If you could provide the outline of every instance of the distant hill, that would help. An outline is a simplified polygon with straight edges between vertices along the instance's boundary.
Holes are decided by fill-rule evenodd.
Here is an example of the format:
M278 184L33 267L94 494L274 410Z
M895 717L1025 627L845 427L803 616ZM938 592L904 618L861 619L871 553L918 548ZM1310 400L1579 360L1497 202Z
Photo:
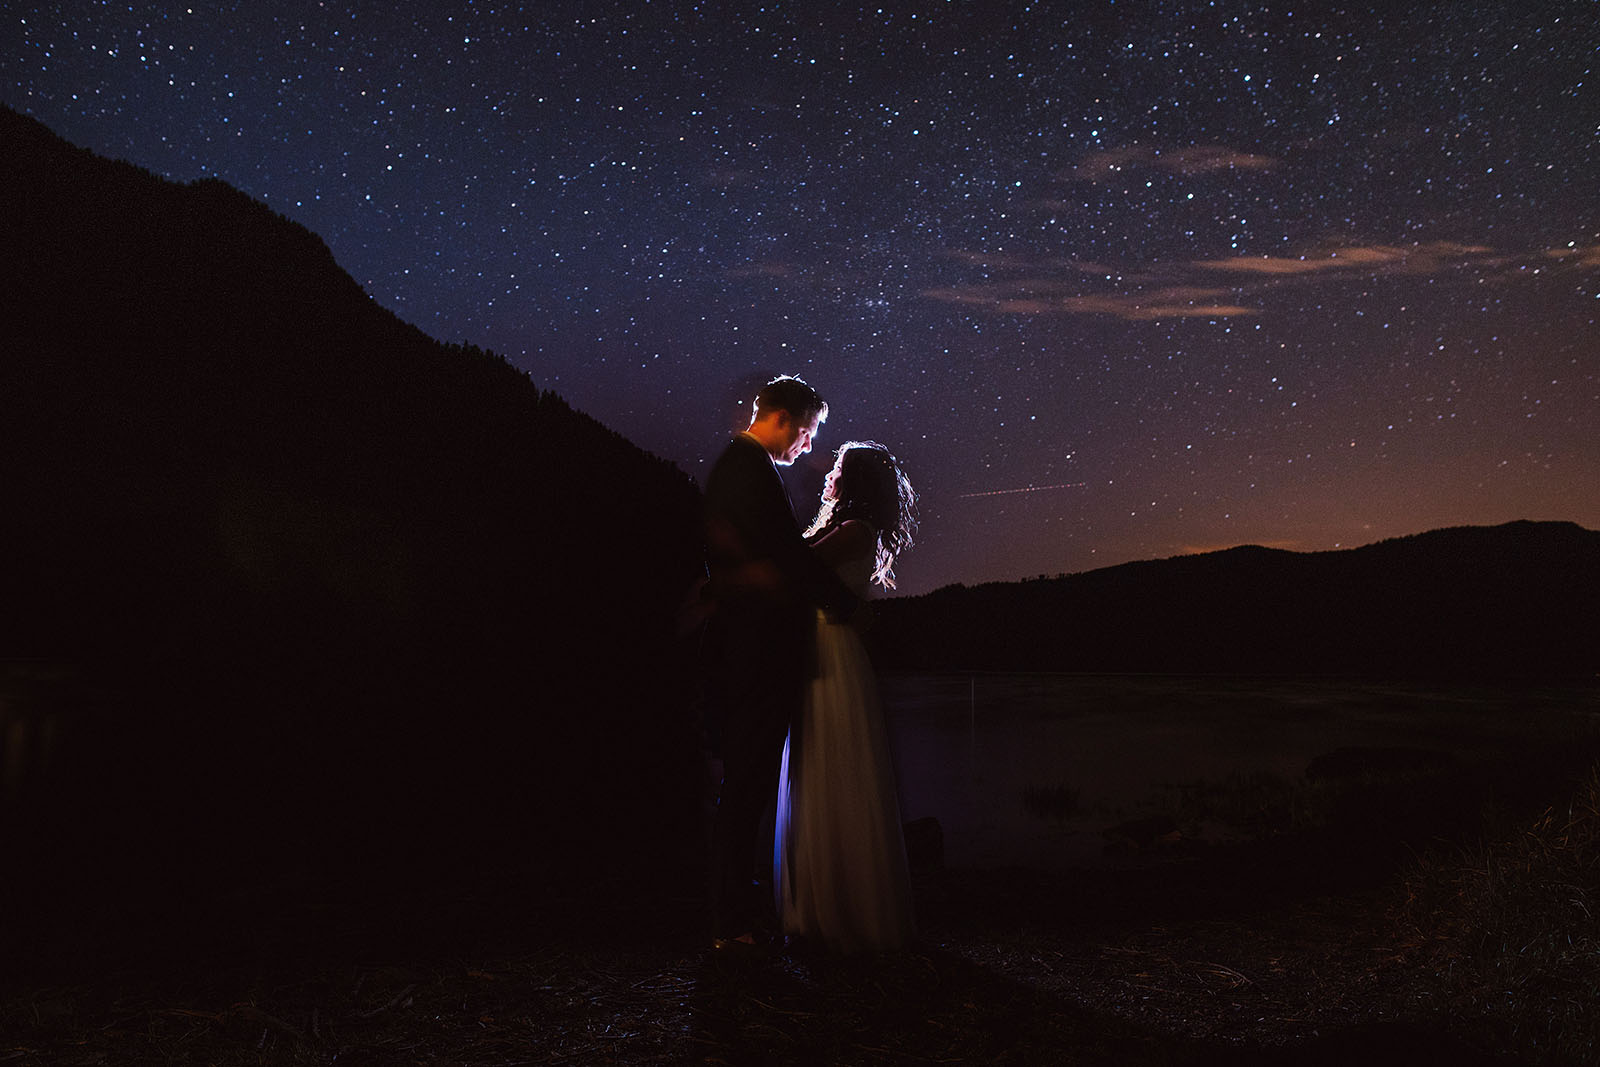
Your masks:
M296 855L380 853L426 844L466 851L498 847L560 867L552 847L626 854L629 839L667 850L694 818L700 784L673 616L699 565L698 493L690 478L579 412L491 353L436 342L372 302L316 236L217 180L180 185L70 146L32 119L0 108L0 428L0 697L15 715L56 713L68 734L32 808L97 819L106 802L208 833L223 819L234 836L293 837ZM0 829L29 812L0 794ZM81 711L89 692L103 712Z
M923 596L887 600L877 605L873 637L877 662L882 668L1119 672L1284 672L1376 676L1594 676L1600 665L1600 534L1563 522L1515 522L1500 526L1443 529L1343 551L1296 553L1253 546L1123 565L1054 579L945 588Z

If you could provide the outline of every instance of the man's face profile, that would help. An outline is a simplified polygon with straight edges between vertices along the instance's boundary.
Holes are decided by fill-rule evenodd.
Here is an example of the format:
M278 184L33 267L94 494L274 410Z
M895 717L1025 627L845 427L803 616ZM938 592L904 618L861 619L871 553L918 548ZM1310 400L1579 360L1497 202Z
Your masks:
M781 437L779 443L783 445L782 450L773 454L774 462L779 465L790 465L800 457L811 450L812 441L819 428L819 420L814 417L804 424L787 413L782 413L780 420Z

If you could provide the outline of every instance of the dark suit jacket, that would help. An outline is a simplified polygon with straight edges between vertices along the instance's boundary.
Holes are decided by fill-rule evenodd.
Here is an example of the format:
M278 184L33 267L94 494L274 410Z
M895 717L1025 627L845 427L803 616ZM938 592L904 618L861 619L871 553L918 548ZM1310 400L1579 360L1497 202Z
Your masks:
M807 675L814 632L813 610L819 606L836 615L849 616L859 601L830 568L820 562L805 543L780 475L763 447L742 433L730 442L711 470L705 489L706 537L710 583L708 592L715 606L714 626L723 650L762 674L768 684L800 686Z

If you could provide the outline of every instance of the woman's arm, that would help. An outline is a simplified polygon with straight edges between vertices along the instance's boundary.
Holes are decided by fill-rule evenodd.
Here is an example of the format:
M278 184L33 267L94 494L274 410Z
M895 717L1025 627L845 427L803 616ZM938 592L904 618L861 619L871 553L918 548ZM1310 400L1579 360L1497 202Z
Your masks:
M871 525L861 520L849 519L811 543L811 548L821 562L831 567L837 566L842 561L860 556L869 556L875 551L876 534Z

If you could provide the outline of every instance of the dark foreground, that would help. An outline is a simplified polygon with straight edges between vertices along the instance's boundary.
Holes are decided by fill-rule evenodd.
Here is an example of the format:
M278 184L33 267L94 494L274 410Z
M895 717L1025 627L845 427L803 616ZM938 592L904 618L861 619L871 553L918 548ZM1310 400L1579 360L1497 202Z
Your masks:
M129 819L98 847L32 847L38 870L7 869L0 921L0 1064L460 1064L835 1063L1326 1064L1407 1062L1592 1064L1600 1055L1600 738L1589 703L1562 719L1526 713L1529 725L1461 758L1413 747L1344 748L1287 777L1257 770L1171 787L1164 811L1105 829L1105 854L1093 865L1050 870L941 864L925 837L911 839L920 940L909 952L841 960L802 946L749 958L709 949L696 849L665 837L652 853L622 847L618 833L588 832L589 858L577 863L578 835L567 833L565 851L501 820L438 821L459 831L455 849L423 835L418 806L394 807L364 835L385 848L345 859L309 848L304 832L252 837L225 820ZM1045 819L1081 817L1077 793L1024 788L1016 800ZM226 871L202 857L232 856Z
M58 920L26 937L0 980L0 1064L268 1064L842 1063L1329 1064L1431 1061L1465 1064L1592 1062L1600 935L1594 919L1600 852L1600 792L1589 755L1573 747L1499 766L1362 778L1338 787L1236 782L1213 799L1236 813L1265 798L1253 839L1218 846L1171 832L1101 869L1053 871L924 869L916 876L921 942L914 950L881 958L832 959L801 947L754 958L728 958L705 947L700 902L686 880L611 882L566 895L523 891L516 876L471 879L471 888L320 891L290 903L285 887L155 914ZM1565 807L1539 803L1559 778Z
M218 1064L875 1063L1346 1063L1353 1057L1448 1056L1454 1063L1493 1062L1494 1026L1463 1029L1452 1018L1448 984L1415 966L1420 946L1400 935L1385 892L1302 894L1241 884L1237 898L1203 864L1108 877L1041 878L1021 872L948 872L920 879L924 941L913 951L885 958L838 960L797 949L758 958L726 958L702 948L693 900L630 909L436 899L379 917L353 904L339 913L309 913L244 933L249 916L218 916L216 940L204 947L166 945L158 929L105 953L80 944L74 958L58 957L37 986L5 993L0 1062L23 1064L214 1063Z

